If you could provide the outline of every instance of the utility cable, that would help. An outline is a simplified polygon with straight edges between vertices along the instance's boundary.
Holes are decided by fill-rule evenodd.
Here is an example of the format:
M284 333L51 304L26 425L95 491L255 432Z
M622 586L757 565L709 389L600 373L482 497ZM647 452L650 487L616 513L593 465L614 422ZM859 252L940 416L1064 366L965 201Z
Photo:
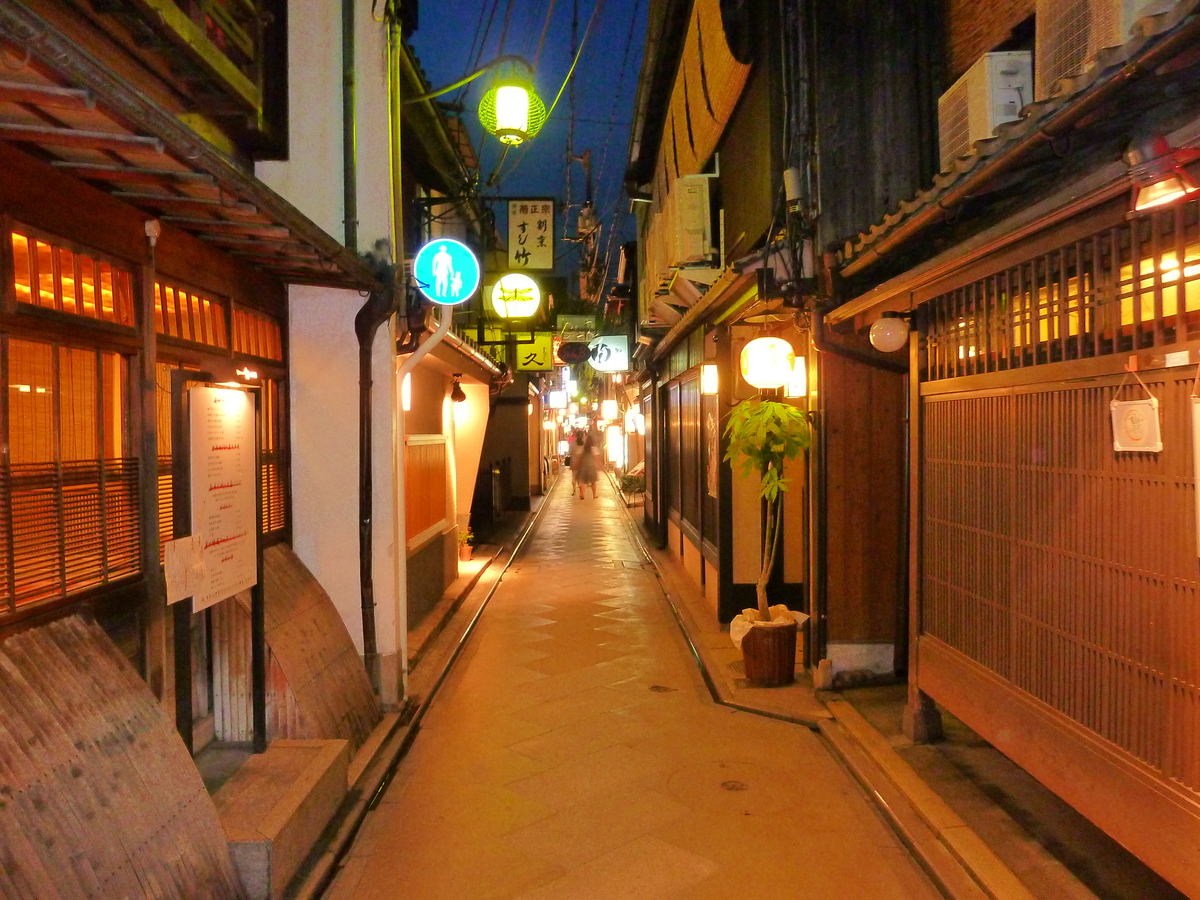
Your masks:
M642 0L636 0L630 18L630 23L625 45L615 93L614 100L596 179L598 183L603 184L603 177L612 136L616 125L616 117L621 98L621 92L626 74L629 55L638 15Z
M507 0L505 16L499 42L498 55L504 55L506 41L513 4L513 0Z
M533 60L533 67L536 72L546 36L550 25L553 12L556 4L556 0L550 0L545 21Z

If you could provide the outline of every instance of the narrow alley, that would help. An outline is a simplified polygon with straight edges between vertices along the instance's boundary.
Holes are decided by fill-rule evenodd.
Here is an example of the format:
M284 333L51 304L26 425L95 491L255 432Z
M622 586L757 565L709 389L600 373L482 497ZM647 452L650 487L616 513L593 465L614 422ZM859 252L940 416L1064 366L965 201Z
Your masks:
M602 480L599 499L579 500L564 476L548 497L525 549L508 568L392 782L364 823L326 897L332 900L379 898L711 898L748 897L930 898L939 896L848 773L810 729L714 704L649 564L644 559L613 489Z

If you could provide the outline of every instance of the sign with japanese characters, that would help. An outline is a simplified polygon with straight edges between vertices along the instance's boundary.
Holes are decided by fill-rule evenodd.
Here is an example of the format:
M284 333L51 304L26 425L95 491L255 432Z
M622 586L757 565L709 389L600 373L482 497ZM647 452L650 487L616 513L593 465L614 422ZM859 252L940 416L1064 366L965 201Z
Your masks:
M628 335L602 335L589 342L590 356L589 361L593 368L601 372L626 372L629 368Z
M510 269L519 271L526 270L548 271L554 269L554 216L555 204L553 198L528 198L509 200L508 225L508 265Z
M199 386L189 390L190 414L191 530L200 558L189 567L203 569L192 593L193 611L199 611L257 583L256 443L254 401L248 392L235 389Z
M518 344L516 350L518 371L550 371L553 367L553 355L552 334L548 332L534 332L532 343Z

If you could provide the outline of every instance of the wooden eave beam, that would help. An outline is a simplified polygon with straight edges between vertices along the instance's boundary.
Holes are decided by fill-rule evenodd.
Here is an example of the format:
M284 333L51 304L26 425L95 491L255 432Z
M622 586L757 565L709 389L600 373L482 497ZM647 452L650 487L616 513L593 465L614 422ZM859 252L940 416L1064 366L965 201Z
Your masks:
M30 104L46 108L89 110L95 107L95 99L89 91L71 88L6 81L0 81L0 101Z
M201 212L227 212L236 214L255 215L259 212L252 204L237 201L229 202L217 199L166 194L119 191L112 191L112 196L136 206L148 206L169 209L191 210Z
M175 116L127 84L116 73L79 48L74 42L18 0L0 0L0 36L29 51L47 74L67 84L82 85L94 94L98 105L118 121L137 124L139 128L156 136L172 156L210 177L225 192L257 207L261 214L284 227L317 256L333 261L355 286L372 291L382 286L368 265L250 173L242 169Z
M164 153L164 143L157 138L67 128L0 123L0 139L49 146L81 147L89 149L123 151L138 150L143 152Z
M118 165L106 165L65 161L52 161L51 166L81 179L132 184L147 184L160 185L164 183L187 183L216 188L216 183L212 176L204 173L182 170L153 169Z
M264 254L268 256L282 256L287 258L316 260L326 259L305 245L290 241L256 240L250 238L219 234L203 234L198 237L210 243L228 248L235 253L239 250L253 254Z
M219 234L244 234L279 240L287 240L292 236L286 227L278 225L249 222L241 222L211 218L164 215L162 221L190 231L196 231Z

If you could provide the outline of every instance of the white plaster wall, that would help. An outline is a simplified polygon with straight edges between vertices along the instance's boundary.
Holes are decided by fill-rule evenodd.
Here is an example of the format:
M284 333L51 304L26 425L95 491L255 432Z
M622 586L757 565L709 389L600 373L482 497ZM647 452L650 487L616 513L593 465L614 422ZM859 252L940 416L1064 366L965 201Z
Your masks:
M481 458L489 413L489 387L485 384L464 382L460 385L467 397L466 401L450 404L455 450L455 472L456 522L459 527L465 527L469 524L470 510Z
M305 286L289 287L292 491L294 549L332 598L361 654L362 650L361 603L358 569L358 350L352 322L364 299L357 292ZM397 654L396 633L397 609L394 545L394 489L392 459L393 354L390 330L384 325L377 334L373 350L373 490L374 496L373 529L376 626L380 655Z
M341 21L339 0L288 0L289 78L289 160L255 163L255 174L329 234L341 240L344 235L342 185ZM360 16L370 11L368 6L360 6Z
M356 24L356 79L358 186L359 251L369 251L376 240L389 237L391 225L390 198L389 121L387 81L387 35L385 26L370 15L371 3L360 3L357 9Z

